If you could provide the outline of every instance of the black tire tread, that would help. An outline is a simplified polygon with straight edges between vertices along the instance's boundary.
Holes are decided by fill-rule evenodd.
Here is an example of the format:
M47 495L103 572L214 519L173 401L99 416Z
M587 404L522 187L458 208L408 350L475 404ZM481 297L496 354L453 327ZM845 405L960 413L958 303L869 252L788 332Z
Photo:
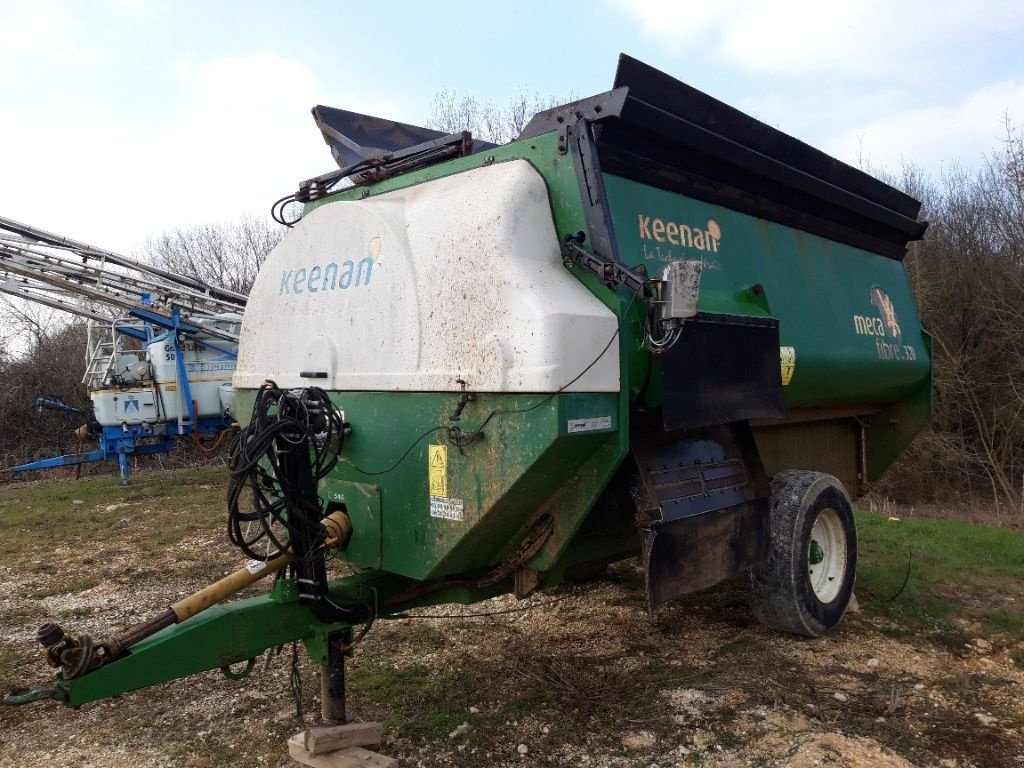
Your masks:
M765 561L748 572L748 594L752 610L759 621L769 628L802 636L817 637L832 628L841 618L852 595L856 564L856 541L852 526L852 510L846 491L837 479L824 473L800 470L788 470L775 474L771 481L771 537L768 556ZM825 621L808 608L806 598L804 550L800 540L807 511L824 493L845 505L846 511L836 510L849 518L852 553L848 565L850 572L849 584L842 590L827 612Z

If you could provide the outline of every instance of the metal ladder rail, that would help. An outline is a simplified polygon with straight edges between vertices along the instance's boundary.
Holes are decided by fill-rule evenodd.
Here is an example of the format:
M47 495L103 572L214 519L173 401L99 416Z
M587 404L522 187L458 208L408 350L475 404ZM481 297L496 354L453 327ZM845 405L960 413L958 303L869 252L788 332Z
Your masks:
M92 390L100 388L106 380L116 355L116 340L100 339L91 349L82 383Z

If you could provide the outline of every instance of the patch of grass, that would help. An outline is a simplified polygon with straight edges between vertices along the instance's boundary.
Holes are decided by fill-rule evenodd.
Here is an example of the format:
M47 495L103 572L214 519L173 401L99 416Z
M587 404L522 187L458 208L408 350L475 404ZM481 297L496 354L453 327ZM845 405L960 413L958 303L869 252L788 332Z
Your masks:
M987 621L995 627L1009 634L1019 637L1024 637L1024 610L1014 611L1004 609L990 610L987 615Z
M433 624L415 622L404 629L402 641L422 649L434 649L443 647L447 641L447 634Z
M101 582L97 577L83 577L74 581L67 585L67 592L72 593L78 593L92 588L96 586Z
M5 648L0 648L0 677L5 677L19 667L22 663L20 655L9 649Z
M857 719L851 729L859 735L873 739L885 745L895 753L909 760L919 760L924 756L921 752L919 739L905 727L905 724L898 719L886 718L881 723L877 718L869 717L862 717Z
M857 595L868 616L885 619L895 625L897 631L928 630L946 632L955 629L955 617L974 619L989 632L1024 633L1024 614L1007 608L1006 598L1024 599L1024 533L1005 529L953 521L917 518L890 521L886 516L860 511L857 515L859 546Z
M39 599L57 595L76 594L96 586L101 582L99 578L90 576L77 579L71 582L57 581L46 587L38 589L28 593L28 596L33 599Z
M13 651L6 648L0 648L0 695L5 694L19 687L24 685L24 673L22 669L25 663L21 656Z
M467 718L468 703L465 698L480 684L479 675L472 669L451 669L439 672L421 664L416 663L397 670L387 664L364 658L364 663L347 677L349 691L387 709L392 715L392 723L404 736L414 740L422 740L445 736Z
M90 576L77 579L70 582L66 582L58 580L45 587L29 592L28 597L35 599L39 599L58 595L75 594L79 593L97 586L100 582L99 578Z
M556 650L513 635L502 645L500 657L462 657L457 664L415 663L396 670L391 662L397 645L404 646L414 625L402 628L402 633L385 647L365 647L347 677L353 705L371 718L378 709L390 727L414 748L437 743L466 748L453 757L457 766L493 764L499 756L495 746L521 738L540 750L578 739L581 733L587 733L587 745L618 749L624 725L619 719L642 720L645 727L667 735L676 730L657 691L680 683L681 670L655 658L640 666L632 655L592 656L573 650ZM428 649L438 638L436 626L429 631L417 630L418 639L408 647ZM472 731L449 742L447 735L466 721ZM480 707L478 712L470 713L470 706Z
M753 652L759 651L764 644L762 638L752 635L743 633L726 640L717 648L717 653L721 655L737 655L744 656Z
M744 743L750 738L750 734L746 734L742 737L729 730L717 730L715 733L717 743L724 748L734 748Z
M224 469L214 467L160 472L148 471L134 474L131 487L121 488L113 477L88 478L80 481L9 486L0 490L0 536L13 559L12 565L32 567L32 561L44 558L50 543L56 539L74 548L78 545L94 546L97 542L110 541L112 545L104 551L115 555L123 552L121 544L130 542L144 550L155 550L177 542L194 531L221 529L224 514L227 474Z

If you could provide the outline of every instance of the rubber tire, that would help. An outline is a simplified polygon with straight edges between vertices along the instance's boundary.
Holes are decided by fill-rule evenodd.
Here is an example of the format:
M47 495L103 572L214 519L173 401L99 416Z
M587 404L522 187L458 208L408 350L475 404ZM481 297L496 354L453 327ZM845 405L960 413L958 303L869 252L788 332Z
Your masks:
M751 606L757 619L767 627L802 636L817 637L836 626L841 620L853 595L857 558L856 528L850 500L842 484L833 476L818 472L793 470L777 473L771 480L771 531L768 558L748 572L748 593ZM847 544L846 566L838 594L830 603L823 603L814 592L808 574L807 560L812 528L821 511L830 508L836 512L844 531Z

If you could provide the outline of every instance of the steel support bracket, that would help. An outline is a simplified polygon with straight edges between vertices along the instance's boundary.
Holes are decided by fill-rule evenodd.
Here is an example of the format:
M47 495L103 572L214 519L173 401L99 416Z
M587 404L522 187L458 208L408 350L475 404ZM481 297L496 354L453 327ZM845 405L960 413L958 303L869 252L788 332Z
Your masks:
M616 260L608 259L584 249L578 245L579 235L569 235L564 239L562 248L564 259L596 275L606 286L613 288L622 285L638 295L646 288L648 292L646 295L656 295L659 280L648 278L642 265L632 268L627 266Z

